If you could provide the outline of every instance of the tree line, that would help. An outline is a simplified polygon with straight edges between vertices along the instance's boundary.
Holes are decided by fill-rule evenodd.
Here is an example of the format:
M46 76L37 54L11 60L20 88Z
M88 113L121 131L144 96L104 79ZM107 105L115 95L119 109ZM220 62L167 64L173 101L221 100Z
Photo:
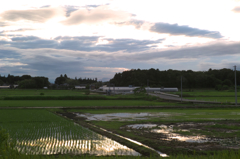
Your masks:
M11 85L9 86L13 87L13 85L18 85L18 88L23 88L27 89L32 88L42 88L49 85L49 82L47 77L32 77L29 75L16 76L8 74L8 76L7 77L3 76L0 75L0 85L6 84L7 85Z
M78 78L78 80L75 76L75 79L69 78L66 74L64 75L61 74L60 76L55 79L55 85L50 85L50 83L47 77L32 77L29 75L16 76L8 74L8 76L7 77L3 76L0 75L0 86L5 85L9 86L10 85L13 89L14 85L18 85L18 88L25 89L40 89L44 87L50 87L54 89L63 87L66 88L74 88L74 86L79 85L89 85L95 83L102 83L97 81L97 78L93 79L89 78Z
M208 71L176 70L172 70L172 69L161 71L157 69L152 68L148 70L133 69L120 73L116 73L114 77L109 81L116 86L126 86L130 85L139 86L162 87L174 87L181 88L181 75L182 79L183 88L191 89L196 88L214 88L218 90L224 89L228 89L228 88L233 86L235 82L235 78L234 71L230 69L226 69L226 68L218 70L212 70L211 67ZM240 84L240 71L237 71L237 83Z
M73 79L69 78L65 73L64 77L61 73L61 75L55 79L55 84L62 85L62 84L75 85L87 84L91 84L97 82L97 78L93 79L89 78L84 78L84 79L75 77L75 79Z

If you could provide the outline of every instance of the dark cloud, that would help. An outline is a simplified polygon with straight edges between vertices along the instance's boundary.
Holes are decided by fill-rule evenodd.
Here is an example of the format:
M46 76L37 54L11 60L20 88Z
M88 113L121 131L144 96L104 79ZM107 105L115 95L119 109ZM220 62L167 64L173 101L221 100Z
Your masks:
M218 39L223 37L218 31L214 31L202 30L197 28L193 28L188 26L180 26L177 24L161 23L163 22L154 23L144 22L146 21L133 19L129 21L119 22L114 24L119 25L131 25L135 26L136 29L140 29L145 23L152 24L154 25L152 26L151 26L149 30L153 32L170 34L173 35L183 35L191 37L201 37Z
M57 48L60 49L76 50L83 51L105 51L109 52L122 51L126 51L130 52L135 51L140 51L144 50L149 49L156 46L147 46L150 45L154 45L160 43L161 43L162 40L163 39L154 41L155 40L145 40L125 39L103 39L109 41L109 43L107 44L102 44L96 45L97 42L99 37L77 37L72 40L69 40L70 37L65 38L63 37L64 40L60 42L60 43ZM60 38L55 38L58 39Z
M188 26L180 26L177 24L171 24L159 22L160 23L155 23L150 29L150 31L160 33L165 33L173 35L183 35L191 37L199 37L212 38L216 39L224 37L219 33L220 32L214 31L202 30L197 28L193 28Z
M60 73L65 72L72 72L79 70L82 63L78 61L72 60L74 59L67 60L63 58L55 58L47 56L39 55L37 55L31 58L29 58L23 62L29 65L25 66L21 66L24 68L30 68L34 70L43 71L49 70L51 72L56 72Z
M159 58L172 59L194 58L211 57L229 55L240 55L240 42L235 42L233 43L216 43L207 45L190 47L175 49L168 50L164 51L157 51L141 53L135 55L131 55L126 59L145 60L151 60ZM125 57L120 57L123 58Z
M4 49L0 48L0 57L3 61L4 58L18 58L22 56L14 50L6 49ZM1 40L0 43L1 45Z
M12 41L0 41L0 45L6 45L22 49L32 49L43 48L62 49L69 50L86 51L90 52L91 51L103 51L107 52L126 51L126 52L143 51L149 49L154 48L158 45L157 44L161 43L164 39L154 40L147 40L125 39L119 39L103 38L104 39L102 40L106 40L110 43L106 44L100 44L96 45L98 42L99 38L103 37L98 36L94 36L88 37L89 36L73 37L56 37L55 39L51 40L41 39L37 37L33 36L26 36L24 37L16 37L12 38Z
M63 10L62 10L58 8L41 8L41 9L23 10L9 10L2 13L0 15L1 16L3 20L10 21L28 20L38 22L44 22L60 14L62 14L64 13Z
M99 49L103 51L108 51L112 52L117 51L125 51L130 52L137 51L141 51L153 48L157 46L157 44L161 43L164 39L154 40L144 40L126 39L104 39L109 41L109 43L107 44L103 44L98 46ZM149 46L150 45L152 46Z
M24 37L14 37L10 40L18 42L21 41L29 41L36 40L40 40L40 38L35 36L28 36Z
M240 6L238 6L233 9L231 10L236 13L240 13Z

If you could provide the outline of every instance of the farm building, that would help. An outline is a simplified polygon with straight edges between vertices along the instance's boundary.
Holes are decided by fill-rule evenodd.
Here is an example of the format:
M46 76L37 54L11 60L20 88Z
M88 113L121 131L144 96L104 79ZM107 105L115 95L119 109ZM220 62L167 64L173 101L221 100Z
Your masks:
M101 87L98 89L104 92L111 91L111 92L122 93L128 93L133 92L134 89L139 88L141 87L110 87L104 86L106 87ZM155 88L145 87L146 91L149 92L153 92L157 91L162 92L177 92L178 90L178 88Z
M75 86L75 89L86 89L86 86Z
M9 89L11 87L9 86L0 86L0 89Z

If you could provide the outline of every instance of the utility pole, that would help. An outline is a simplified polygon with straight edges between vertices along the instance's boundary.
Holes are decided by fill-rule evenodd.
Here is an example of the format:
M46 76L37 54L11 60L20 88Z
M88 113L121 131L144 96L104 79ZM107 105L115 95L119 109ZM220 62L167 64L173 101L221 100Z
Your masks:
M237 105L237 87L236 74L236 65L234 66L235 72L235 105Z
M182 101L182 75L181 77L181 103Z

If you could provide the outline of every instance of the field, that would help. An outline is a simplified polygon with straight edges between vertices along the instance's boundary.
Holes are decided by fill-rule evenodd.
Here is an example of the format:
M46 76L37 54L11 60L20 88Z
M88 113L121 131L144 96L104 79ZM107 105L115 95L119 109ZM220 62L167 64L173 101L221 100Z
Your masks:
M188 103L179 103L167 102L157 98L145 95L141 96L131 95L106 96L99 94L94 94L86 95L84 91L74 90L0 90L0 108L5 108L0 110L0 126L6 130L10 137L8 141L15 144L14 149L19 151L18 158L36 158L40 157L49 158L102 158L94 155L118 155L118 158L156 158L156 151L152 154L153 151L121 138L108 132L109 131L139 142L170 156L169 158L212 158L221 158L225 156L236 158L240 155L240 116L240 108L223 108L207 105L209 107L199 109L196 105ZM183 92L184 98L191 99L198 99L218 101L228 100L234 102L234 92L206 90L199 90L192 92ZM71 98L75 97L80 99L68 100L64 100L65 97ZM60 97L59 100L51 100L50 97ZM2 151L0 147L0 158L7 154L1 155ZM6 100L5 97L11 97L13 100ZM44 96L46 99L39 100L38 98ZM157 106L165 106L161 108L151 108ZM26 97L34 100L24 100ZM139 155L138 151L144 156L133 156ZM84 101L85 96L90 98ZM98 97L105 99L97 100ZM106 131L102 130L101 128L108 130ZM108 156L109 159L114 156Z
M231 102L235 103L235 91L227 91L229 90L224 91L208 90L200 90L188 91L184 90L182 94L184 99L198 100L209 101L218 102L227 103ZM237 100L240 102L240 95L238 92ZM174 94L181 95L181 92L175 92L177 93L172 93Z
M58 96L75 95L84 95L85 90L46 90L42 89L38 90L36 89L13 89L15 90L11 89L0 89L0 97L7 96L36 96L41 94L39 93L44 93L44 95L53 96Z
M175 105L180 105L181 107L181 104L165 102L152 101L136 100L11 100L0 100L0 107L72 107L99 106L110 106L108 107L115 106L148 106Z

